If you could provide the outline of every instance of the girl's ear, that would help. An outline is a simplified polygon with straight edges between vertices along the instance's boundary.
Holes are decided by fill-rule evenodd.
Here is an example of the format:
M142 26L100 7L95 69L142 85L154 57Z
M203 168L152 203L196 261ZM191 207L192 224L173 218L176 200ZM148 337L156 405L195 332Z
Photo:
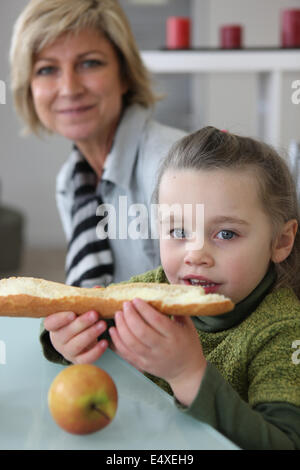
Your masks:
M279 263L283 261L288 257L291 252L293 247L296 234L298 227L298 223L296 219L292 219L286 222L280 232L276 237L273 243L272 248L272 253L271 260L275 263Z

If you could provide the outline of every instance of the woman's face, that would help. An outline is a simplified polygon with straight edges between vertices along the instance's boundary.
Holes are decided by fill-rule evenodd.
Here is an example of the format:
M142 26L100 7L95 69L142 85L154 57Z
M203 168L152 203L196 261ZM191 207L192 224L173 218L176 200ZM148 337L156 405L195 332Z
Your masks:
M41 122L48 130L61 135L78 143L108 138L109 134L114 130L118 122L122 107L122 98L127 89L127 84L123 82L120 76L119 63L115 49L105 36L94 30L85 29L77 34L64 34L52 43L44 47L35 57L31 81L31 89L36 112Z

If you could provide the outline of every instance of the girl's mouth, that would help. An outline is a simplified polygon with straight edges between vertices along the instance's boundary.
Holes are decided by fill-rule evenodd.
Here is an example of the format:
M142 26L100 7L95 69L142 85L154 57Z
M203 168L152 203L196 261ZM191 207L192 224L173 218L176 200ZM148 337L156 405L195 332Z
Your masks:
M194 276L185 276L183 279L185 285L199 286L203 288L206 294L212 293L216 293L221 284L217 283L216 283L208 279L198 276L192 277Z

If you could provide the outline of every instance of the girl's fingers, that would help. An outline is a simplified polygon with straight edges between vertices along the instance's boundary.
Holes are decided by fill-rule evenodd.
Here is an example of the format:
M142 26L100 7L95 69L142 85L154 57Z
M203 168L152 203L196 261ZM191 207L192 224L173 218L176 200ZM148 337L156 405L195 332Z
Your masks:
M90 348L96 341L99 336L106 330L106 324L104 321L100 321L95 324L77 334L70 339L65 346L67 350L67 355L74 357L82 354L85 350Z
M137 367L137 364L141 358L138 355L136 358L136 356L133 352L129 350L120 337L120 336L116 327L111 327L109 328L109 332L112 342L112 349L113 351L135 367ZM139 367L142 368L141 364Z
M108 329L113 345L112 350L113 348L114 352L121 354L122 356L123 357L127 359L128 350L122 341L116 327L110 327L109 330Z
M149 325L135 308L131 302L124 302L123 311L124 319L128 328L141 343L149 348L152 348L159 344L162 338L161 334L153 328L154 327Z
M142 299L135 298L132 302L135 308L139 313L144 320L154 329L159 333L164 336L169 336L170 326L172 325L172 321L168 316L161 313L154 308Z
M80 364L92 363L99 359L106 349L107 349L108 345L108 341L106 340L102 340L98 342L95 345L78 355L75 360L75 363Z
M65 326L59 329L55 330L49 330L56 332L57 337L60 343L64 344L68 343L71 339L84 331L99 321L99 314L95 311L90 311L78 316L72 321Z
M65 312L60 312L50 315L44 319L44 326L46 330L51 331L56 331L62 328L70 323L75 320L76 316L75 312L67 311Z
M82 332L99 320L99 314L95 311L90 311L78 316L75 321L74 321L70 324L69 329L71 336L75 336Z
M147 350L149 349L148 346L143 343L129 327L127 323L126 316L123 311L118 311L115 315L115 321L116 327L118 331L119 337L124 345L131 351L136 354L140 355L144 355Z

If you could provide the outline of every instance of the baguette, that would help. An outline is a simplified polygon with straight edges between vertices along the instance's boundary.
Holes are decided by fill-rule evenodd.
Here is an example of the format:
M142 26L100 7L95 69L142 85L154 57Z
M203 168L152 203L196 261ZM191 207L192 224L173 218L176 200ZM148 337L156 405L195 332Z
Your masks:
M162 313L170 315L210 316L224 313L233 309L234 305L230 299L218 294L206 294L203 288L199 286L173 285L156 283L138 283L116 284L103 288L84 288L71 286L47 280L27 277L12 277L0 280L0 316L25 317L41 318L60 311L72 311L79 315L92 309L98 311L103 318L113 318L116 311L122 309L123 302L138 297L146 301Z

